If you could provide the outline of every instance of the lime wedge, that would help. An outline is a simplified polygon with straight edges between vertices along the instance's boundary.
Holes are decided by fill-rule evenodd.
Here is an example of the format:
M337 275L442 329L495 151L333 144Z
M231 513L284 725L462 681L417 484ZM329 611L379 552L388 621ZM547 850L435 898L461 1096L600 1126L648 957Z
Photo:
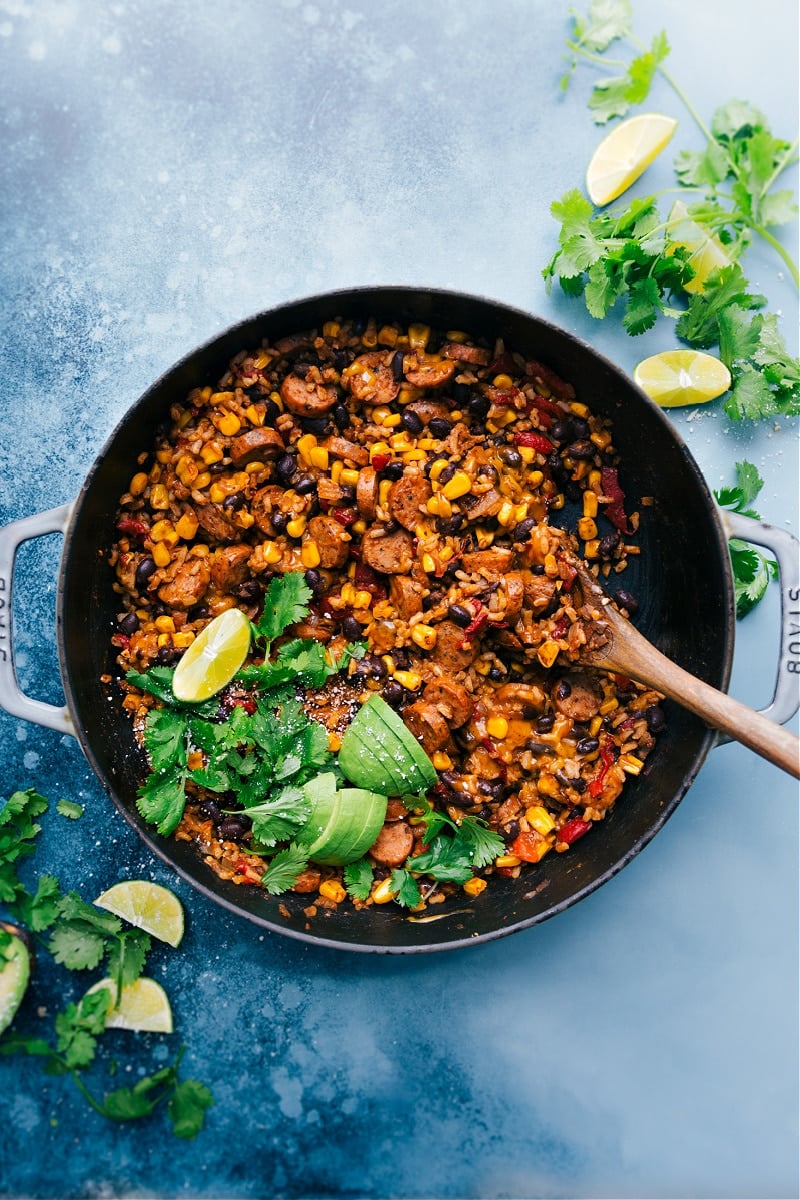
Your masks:
M639 362L634 371L634 380L650 398L662 407L673 407L702 404L714 399L728 390L731 385L731 376L726 366L713 355L688 349L677 349L662 352Z
M224 687L233 677L243 664L249 651L251 633L249 620L241 610L232 608L221 613L208 624L186 650L178 663L173 678L172 688L176 699L186 702L199 702L209 698Z
M596 206L604 206L615 199L634 183L665 147L675 132L677 121L673 118L658 113L646 113L632 117L615 127L597 146L587 169L586 184L589 197Z
M118 1006L115 1002L117 997L116 983L110 978L102 979L87 990L87 996L104 988L108 990L110 997L105 1027L140 1032L154 1032L171 1033L173 1029L172 1013L168 998L162 986L151 978L142 976L130 985L123 988Z
M142 880L120 882L101 894L94 902L96 906L119 916L130 924L175 947L180 943L184 930L184 914L182 904L171 891L157 884Z

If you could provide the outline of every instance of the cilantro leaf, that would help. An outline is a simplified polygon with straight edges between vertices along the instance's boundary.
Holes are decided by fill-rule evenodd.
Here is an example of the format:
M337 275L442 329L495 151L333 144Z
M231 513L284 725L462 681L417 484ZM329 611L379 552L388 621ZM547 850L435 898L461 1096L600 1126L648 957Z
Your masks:
M147 955L151 946L151 937L141 929L130 929L122 932L114 939L108 951L107 964L108 975L113 979L117 987L117 995L121 993L122 988L130 985L142 975Z
M123 1121L139 1119L149 1116L159 1104L168 1096L175 1085L175 1067L168 1067L141 1079L132 1087L122 1087L105 1094L102 1103L101 1110L107 1118L117 1121Z
M265 641L268 645L290 625L302 620L308 613L308 603L313 594L302 573L292 572L282 575L275 576L271 581L266 593L261 617L253 626L254 635L259 640Z
M56 809L59 814L71 820L77 820L84 814L84 808L81 804L62 798L57 801L56 805Z
M295 843L291 843L287 848L279 852L271 859L270 863L261 880L262 884L271 895L277 895L292 887L301 873L305 870L308 864L308 857L305 849Z
M373 868L365 857L344 866L343 875L344 885L349 895L356 900L365 901L369 896L374 878Z
M84 996L78 1004L70 1003L64 1011L58 1014L55 1020L55 1031L57 1035L57 1050L62 1054L66 1066L71 1069L86 1066L93 1060L96 1048L96 1039L104 1031L110 996L107 988L102 988L95 992Z
M205 1120L205 1112L214 1102L212 1094L208 1087L193 1078L179 1082L175 1087L173 1093L168 1102L168 1114L171 1119L173 1135L186 1139L190 1139L196 1136L202 1128Z
M56 927L49 938L48 947L56 962L72 970L93 970L100 962L105 954L106 942L104 935L100 932L76 923L65 923Z
M671 51L666 35L663 31L654 37L649 49L633 58L623 75L607 78L598 82L593 89L588 105L596 124L605 124L612 118L625 116L631 107L643 103L649 95L657 69Z
M397 868L392 871L391 878L391 884L394 895L393 900L402 907L415 908L420 904L422 899L419 885L410 871L402 868Z
M148 823L155 824L159 833L165 837L174 832L183 816L186 800L185 784L186 772L178 768L170 771L150 774L137 795L137 808Z
M36 890L32 895L25 891L20 892L13 903L9 905L15 917L35 932L41 932L50 927L58 916L61 894L58 880L54 876L43 875L38 878Z
M778 566L774 559L764 555L760 550L743 540L734 538L730 540L729 547L734 583L734 593L737 619L741 619L757 605L766 593L770 580L778 577ZM764 482L754 464L745 460L736 464L736 486L715 490L714 495L720 505L732 511L757 519L759 515L752 507L753 502L761 490Z
M253 823L252 831L254 841L266 848L274 846L277 842L292 838L306 822L310 816L311 806L305 793L301 788L294 786L286 786L276 795L268 798L260 803L241 810L242 815L249 817Z

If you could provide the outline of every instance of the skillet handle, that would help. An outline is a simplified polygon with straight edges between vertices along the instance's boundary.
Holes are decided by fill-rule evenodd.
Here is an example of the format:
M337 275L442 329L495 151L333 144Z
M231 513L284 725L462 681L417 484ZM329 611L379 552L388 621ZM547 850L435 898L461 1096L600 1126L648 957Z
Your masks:
M53 705L27 697L20 688L14 662L11 613L13 576L16 553L22 542L52 533L65 533L72 513L72 502L11 523L0 529L0 706L12 715L63 733L74 734L72 719L67 708Z
M722 522L729 540L737 539L753 543L771 550L778 561L781 593L781 630L780 653L774 695L769 705L760 712L779 725L788 722L800 708L800 544L794 535L768 523L725 510L721 510ZM723 736L720 743L732 740Z

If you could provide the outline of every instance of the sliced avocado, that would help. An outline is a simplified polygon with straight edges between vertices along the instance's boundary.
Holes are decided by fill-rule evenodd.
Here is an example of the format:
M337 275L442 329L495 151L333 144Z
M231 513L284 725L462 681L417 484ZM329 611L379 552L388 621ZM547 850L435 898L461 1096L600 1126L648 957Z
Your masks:
M3 937L0 943L0 1034L10 1025L20 1005L30 980L31 968L31 956L26 933L18 927L7 923L0 923L0 927L8 937Z
M361 708L343 737L339 755L339 764L343 772L354 784L398 796L426 790L437 782L436 771L430 759L398 715L379 696L372 696Z
M336 821L309 850L309 856L313 861L326 865L344 865L359 859L374 842L384 822L388 801L386 796L358 788L345 788L339 792L340 801Z
M333 772L325 772L308 781L303 789L311 806L311 812L308 820L301 830L297 840L303 844L310 845L323 834L338 808L337 779Z

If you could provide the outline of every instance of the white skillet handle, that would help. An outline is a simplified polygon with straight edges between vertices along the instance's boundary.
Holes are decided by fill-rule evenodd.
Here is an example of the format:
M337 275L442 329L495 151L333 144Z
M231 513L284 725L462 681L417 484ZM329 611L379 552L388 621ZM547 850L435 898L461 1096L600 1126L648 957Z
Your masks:
M781 725L789 721L800 708L800 544L793 534L770 524L722 509L721 516L728 539L736 539L757 544L772 551L779 564L781 597L781 631L780 654L774 695L769 705L761 711L764 716Z
M14 662L12 619L12 589L15 559L18 548L25 541L52 533L65 533L72 513L72 502L11 523L0 529L0 706L12 715L63 733L75 734L68 709L33 699L24 694L19 685Z

